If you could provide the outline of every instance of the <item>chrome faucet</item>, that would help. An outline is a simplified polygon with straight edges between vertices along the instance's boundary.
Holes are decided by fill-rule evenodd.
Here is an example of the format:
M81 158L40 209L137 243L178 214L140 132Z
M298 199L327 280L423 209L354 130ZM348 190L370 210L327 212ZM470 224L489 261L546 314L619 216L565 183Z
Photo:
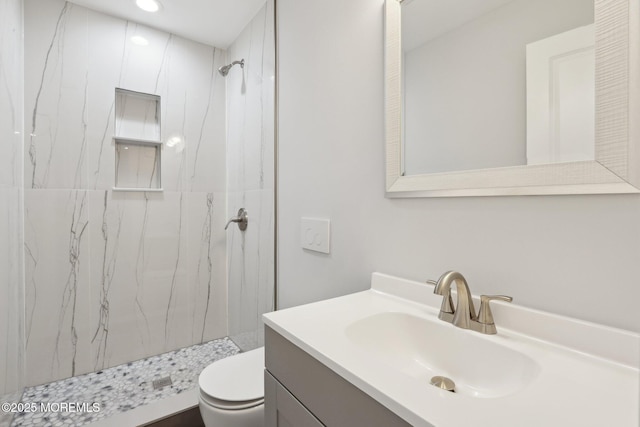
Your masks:
M489 303L492 300L497 299L508 302L512 301L511 297L500 295L489 296L481 295L481 303L478 315L476 315L473 300L467 283L463 275L458 272L452 271L448 271L441 276L437 282L431 281L426 282L435 285L434 293L443 296L443 300L440 312L438 316L441 320L451 323L455 326L465 329L470 329L485 334L496 334L497 332ZM454 309L451 293L451 287L454 283L456 285L457 301Z

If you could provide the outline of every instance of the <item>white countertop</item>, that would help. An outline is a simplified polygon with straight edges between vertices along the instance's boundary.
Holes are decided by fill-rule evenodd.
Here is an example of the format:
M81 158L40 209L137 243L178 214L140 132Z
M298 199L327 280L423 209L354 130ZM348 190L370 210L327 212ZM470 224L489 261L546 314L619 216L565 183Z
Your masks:
M347 327L357 321L380 313L397 312L432 320L439 310L441 297L434 295L432 286L374 273L371 290L267 314L263 318L267 325L414 426L436 426L440 427L469 425L490 427L593 426L639 427L640 341L639 334L502 303L495 304L493 311L498 331L497 335L479 335L486 339L524 354L533 359L539 368L533 379L522 389L506 396L483 398L446 392L392 369L350 340L345 331ZM463 333L478 334L464 329Z

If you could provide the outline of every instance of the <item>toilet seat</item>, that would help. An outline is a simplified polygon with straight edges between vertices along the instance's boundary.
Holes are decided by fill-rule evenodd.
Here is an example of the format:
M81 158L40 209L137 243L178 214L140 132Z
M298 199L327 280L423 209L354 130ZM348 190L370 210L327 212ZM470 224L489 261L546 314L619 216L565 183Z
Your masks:
M213 363L205 368L199 376L199 382L201 399L207 404L220 409L229 410L241 410L260 405L264 402L264 346L260 348L223 359Z
M200 396L202 401L208 405L219 409L228 410L239 410L248 409L260 405L264 404L264 398L259 399L251 401L239 402L230 402L213 398L205 393L201 391Z

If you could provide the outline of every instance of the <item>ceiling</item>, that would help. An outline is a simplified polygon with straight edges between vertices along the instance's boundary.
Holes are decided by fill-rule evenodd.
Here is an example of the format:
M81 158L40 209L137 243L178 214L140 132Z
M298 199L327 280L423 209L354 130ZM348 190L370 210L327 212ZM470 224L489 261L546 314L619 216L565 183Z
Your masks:
M403 50L408 51L413 49L438 36L454 29L514 0L449 0L445 1L437 0L404 0L402 4L402 40Z
M162 7L159 12L151 13L143 11L137 7L134 0L69 0L70 2L110 15L146 25L196 41L220 48L227 48L256 14L265 2L265 0L160 0Z

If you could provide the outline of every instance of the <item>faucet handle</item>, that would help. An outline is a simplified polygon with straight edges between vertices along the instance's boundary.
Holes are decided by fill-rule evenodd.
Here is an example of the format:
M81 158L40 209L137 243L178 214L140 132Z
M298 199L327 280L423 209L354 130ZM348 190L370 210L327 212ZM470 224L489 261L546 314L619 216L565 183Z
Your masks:
M448 294L443 296L443 300L441 306L441 312L445 313L454 314L453 301L451 296L451 292L449 290ZM437 286L438 281L431 280L427 280L426 283L430 285ZM434 292L435 294L435 290L434 288Z
M480 300L481 302L477 320L480 323L486 325L494 325L494 320L490 305L490 300L499 300L507 302L512 302L513 298L509 296L499 295L481 295Z
M242 231L246 230L248 222L248 217L247 212L244 208L240 208L238 211L237 216L230 219L227 223L224 228L224 230L227 230L230 224L233 223L237 223L240 230Z

